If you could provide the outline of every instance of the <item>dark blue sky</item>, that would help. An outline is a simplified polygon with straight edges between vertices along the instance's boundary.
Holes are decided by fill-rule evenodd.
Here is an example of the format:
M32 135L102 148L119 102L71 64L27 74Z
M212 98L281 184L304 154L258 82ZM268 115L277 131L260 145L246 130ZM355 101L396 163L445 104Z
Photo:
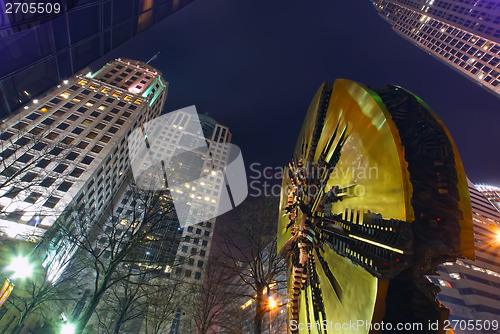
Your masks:
M291 0L256 1L246 0L196 0L185 8L119 48L102 61L92 66L94 70L112 58L125 57L146 61L159 50L161 55L150 64L159 69L169 83L169 93L166 104L166 112L195 104L199 113L207 113L221 123L230 127L234 143L241 147L246 164L256 162L273 167L281 167L289 161L307 108L315 92L323 81L333 82L336 78L346 78L368 84L373 88L381 88L389 84L398 84L415 93L428 103L445 123L457 144L467 173L473 182L488 182L500 185L500 161L498 138L498 130L500 123L500 100L460 74L397 35L385 21L380 18L369 0L334 1L328 0L305 1Z

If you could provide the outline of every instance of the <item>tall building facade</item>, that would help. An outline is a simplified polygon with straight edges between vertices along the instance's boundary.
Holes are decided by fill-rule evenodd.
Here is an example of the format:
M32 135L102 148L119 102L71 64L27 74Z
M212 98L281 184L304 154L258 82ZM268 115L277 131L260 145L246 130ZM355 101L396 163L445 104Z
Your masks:
M45 14L17 13L7 14L7 1L0 0L0 48L2 52L2 61L0 65L0 118L14 111L24 104L55 86L125 42L192 2L192 0L63 0L50 2L61 6L56 7L44 2L43 10ZM33 3L38 6L39 1L21 1L28 4Z
M416 45L487 89L496 95L500 97L500 5L499 1L477 0L371 0L382 18L389 22L398 34Z
M157 70L142 62L125 59L118 59L109 63L96 73L79 74L65 81L44 96L33 100L17 112L2 121L0 135L0 143L2 164L0 168L0 232L1 236L37 242L55 223L68 224L71 208L83 208L91 215L99 216L104 211L125 181L130 169L127 138L132 131L146 122L159 116L163 108L167 93L167 85ZM49 272L49 278L55 280L62 272L68 260L75 253L75 247L62 239L55 241L44 262Z
M495 186L484 184L477 184L476 183L475 188L482 193L497 210L500 211L500 188Z
M450 316L451 324L456 326L453 332L458 333L480 334L487 333L497 333L500 326L500 276L500 241L498 237L500 230L500 214L474 185L469 180L469 187L474 225L474 232L476 260L459 259L454 262L447 262L440 266L438 271L439 275L428 278L441 287L441 291L438 295L438 299L451 310ZM474 328L467 328L464 324L470 319L475 323ZM481 322L482 328L476 325Z

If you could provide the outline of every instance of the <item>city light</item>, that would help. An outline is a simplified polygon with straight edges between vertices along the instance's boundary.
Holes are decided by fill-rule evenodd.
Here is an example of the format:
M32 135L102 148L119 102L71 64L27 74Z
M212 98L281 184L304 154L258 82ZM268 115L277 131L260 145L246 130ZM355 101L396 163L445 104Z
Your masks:
M61 328L61 334L74 334L76 330L75 325L74 325L70 323L65 323Z
M18 256L12 260L11 265L6 269L13 272L12 276L11 277L12 279L19 278L25 278L31 276L31 275L33 271L33 266L29 263L28 258L20 256Z
M271 296L269 299L269 308L272 309L276 308L277 307L277 303L276 300L274 300Z

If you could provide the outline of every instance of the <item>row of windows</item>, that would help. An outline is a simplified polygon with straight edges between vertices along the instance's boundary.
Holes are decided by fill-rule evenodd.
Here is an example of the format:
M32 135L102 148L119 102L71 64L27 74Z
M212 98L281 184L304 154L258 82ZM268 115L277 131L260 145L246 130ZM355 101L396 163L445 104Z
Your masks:
M429 25L421 27L415 32L416 28L408 29L411 27L421 25L420 21L412 20L412 24L400 26L401 31L418 42L422 45L452 62L466 71L471 73L479 79L496 87L500 84L500 75L499 71L480 62L481 61L488 61L491 66L499 65L500 59L487 53L488 49L492 50L495 45L492 43L487 43L486 40L480 39L464 32L450 27L446 28L442 23L435 23L438 21L432 21ZM472 47L458 40L459 35L465 39L469 38L472 43L479 43L478 46L484 46L481 49ZM454 35L444 34L445 29ZM479 58L470 58L470 56L474 56ZM440 25L443 27L438 31ZM444 42L439 42L438 39Z

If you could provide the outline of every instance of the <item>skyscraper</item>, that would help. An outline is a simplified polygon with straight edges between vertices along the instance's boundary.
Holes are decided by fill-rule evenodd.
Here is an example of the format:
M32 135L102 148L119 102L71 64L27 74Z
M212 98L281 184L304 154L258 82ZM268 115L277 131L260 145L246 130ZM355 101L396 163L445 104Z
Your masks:
M479 0L471 1L431 0L416 0L412 1L400 0L371 0L381 17L390 23L396 32L427 52L486 88L493 93L500 97L500 3L496 1Z
M2 163L0 170L2 185L0 189L0 234L4 236L36 242L57 221L67 225L69 208L82 207L92 215L99 216L111 201L130 171L127 138L134 129L159 115L163 108L167 92L167 85L157 70L142 62L125 59L118 59L109 63L96 73L79 74L65 81L44 96L33 100L18 112L5 119L1 125L0 143ZM74 247L61 239L55 245L45 261L51 279L56 279L64 268L63 264L74 254Z
M1 12L0 17L0 47L3 61L0 65L0 117L7 115L33 98L47 91L114 49L188 4L193 0L88 0L65 0L63 1L44 2L43 11L50 14L33 14L29 13L7 14L5 5L6 1L0 1ZM23 3L39 4L35 1L23 1ZM62 4L55 8L51 3Z
M500 241L498 237L500 230L500 215L477 188L469 181L469 187L474 225L474 232L476 260L459 259L454 262L446 262L439 267L438 276L429 277L430 280L441 287L441 291L438 295L438 299L451 310L450 317L451 321L472 320L476 323L482 321L482 329L475 325L472 329L458 326L454 329L454 333L497 333L500 325L500 302L498 298L500 294Z
M500 211L500 188L495 186L484 184L477 184L476 183L475 188L483 194L498 211Z

